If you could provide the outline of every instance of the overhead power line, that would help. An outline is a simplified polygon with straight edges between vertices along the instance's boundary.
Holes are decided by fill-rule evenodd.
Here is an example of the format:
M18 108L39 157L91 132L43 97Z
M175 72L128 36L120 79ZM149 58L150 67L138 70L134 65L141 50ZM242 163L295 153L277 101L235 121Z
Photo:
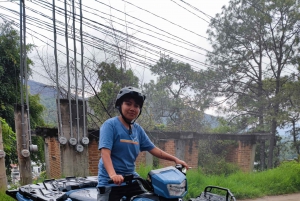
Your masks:
M197 7L193 6L190 4L182 0L179 0L182 2L186 4L192 8L196 10L210 18L214 18L213 17L198 9Z
M199 16L186 8L177 3L173 0L169 0L171 1L180 7L186 10L190 13L191 13L204 21L208 23L210 22L205 19Z
M156 17L157 17L166 21L185 30L196 35L206 39L209 39L206 37L201 35L196 33L196 32L190 30L183 27L182 26L175 23L162 17L151 12L147 10L133 4L125 0L121 0L125 2L126 2L126 3L138 8L155 16Z
M92 28L105 34L111 37L115 36L118 40L123 41L129 38L132 38L128 42L131 46L145 52L150 56L152 55L153 57L147 57L138 53L115 46L115 45L88 33L83 33L85 38L85 42L84 43L98 49L103 49L95 47L95 43L93 41L98 41L98 44L105 44L104 49L112 54L116 55L119 53L111 48L118 48L122 49L128 54L132 54L132 56L126 55L122 55L125 57L141 64L141 66L145 67L145 59L150 61L155 64L155 62L158 60L153 58L154 57L160 57L162 52L168 53L172 57L182 63L182 59L183 59L202 66L209 67L208 65L198 60L187 57L183 55L154 44L118 30L87 18L83 18L84 20L83 22L85 26ZM52 24L42 20L28 16L28 19L32 21L31 24L38 24L41 29L48 30L50 33L53 29ZM201 53L165 40L159 37L156 37L157 39L190 51L202 55L206 56ZM49 10L50 3L42 0L38 1L33 1L35 4ZM31 9L35 13L40 15L46 19L51 20L51 16L49 16L44 13L34 9L30 8L27 3L27 9ZM64 33L63 29L64 23L58 22L57 29L58 35L63 35ZM57 6L57 14L62 16L64 15L62 7ZM206 51L208 51L187 41L186 41L185 45L186 44ZM171 36L179 39L174 39L181 42L186 40L176 36ZM196 70L200 70L200 68L192 64L190 65ZM76 20L79 20L78 15L76 15ZM99 29L99 26L104 27ZM85 8L89 8L86 5ZM116 36L115 33L119 33ZM70 12L67 13L70 15ZM75 36L78 37L78 35Z
M160 51L166 51L170 53L178 56L181 58L183 56L179 54L172 51L167 50L161 47L150 43L146 41L140 40L140 39L133 36L117 30L112 30L115 31L116 31L122 34L130 37L141 42L146 44L160 49ZM142 45L138 45L138 44L131 41L131 44L135 45L138 49L144 48L144 51L148 52L149 50L154 51L152 48L152 50ZM206 64L192 59L184 56L184 58L193 62L195 62L201 65L207 66ZM32 9L33 12L38 13L42 16L49 19L49 20L52 18L36 10ZM94 21L92 21L88 19L85 19L92 22L98 25L100 25L108 29L112 29L112 28ZM47 28L45 29L49 29L52 30L52 24L49 24ZM155 56L159 56L161 52L157 51ZM101 31L105 34L110 33L105 30ZM96 28L94 29L99 31L99 28L97 27L93 27ZM42 24L46 25L47 23L44 22L40 24ZM85 24L89 26L91 26L87 24L87 21L85 21ZM62 12L60 11L58 9L58 12ZM62 25L63 25L63 23L59 23ZM35 20L38 21L38 19ZM113 33L109 34L112 35L112 34ZM43 1L38 1L41 2ZM104 42L106 43L105 40ZM196 66L195 69L197 68ZM30 9L29 7L28 9ZM112 45L111 43L110 45Z

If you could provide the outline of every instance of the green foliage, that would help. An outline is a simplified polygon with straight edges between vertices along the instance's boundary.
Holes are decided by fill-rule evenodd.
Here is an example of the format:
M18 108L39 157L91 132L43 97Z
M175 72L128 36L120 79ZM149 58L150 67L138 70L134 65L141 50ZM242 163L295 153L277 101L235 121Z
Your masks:
M44 119L42 117L43 113L45 109L45 107L40 103L40 99L39 95L29 95L30 117L30 123L32 128L36 128L38 126L44 126L45 124Z
M268 163L269 168L273 167L273 152L275 148L275 137L277 127L289 119L286 106L290 103L288 92L293 92L285 86L291 83L296 79L295 73L286 73L285 69L290 68L295 70L299 65L299 38L300 28L297 24L300 18L299 11L300 5L298 1L294 0L285 1L269 0L231 0L226 8L224 5L221 13L216 15L211 22L208 30L209 40L213 48L212 52L208 53L208 62L215 67L211 68L204 72L202 77L210 77L206 81L205 88L212 92L214 96L220 97L223 103L222 109L228 113L227 117L232 118L238 118L241 123L242 129L246 129L253 131L263 131L272 133L272 137L270 145ZM295 109L299 106L293 105Z
M199 144L199 152L198 159L199 167L201 167L203 172L206 174L213 175L220 175L224 174L227 175L231 174L240 170L238 166L234 164L226 162L225 159L227 155L228 151L228 147L232 147L236 146L236 142L232 141L220 141L215 138L213 133L212 136L209 141L200 141Z
M144 84L143 88L147 96L146 107L147 111L151 116L151 118L154 122L152 129L159 129L158 125L163 124L167 126L163 128L166 131L195 131L199 132L203 131L207 128L203 122L203 116L204 114L202 109L204 108L203 99L199 99L195 89L193 87L196 78L197 72L194 71L188 63L178 62L171 58L163 55L157 62L156 65L151 66L151 70L153 74L158 76L156 83L152 79L150 83Z
M14 116L14 107L16 103L20 103L20 53L19 34L16 30L12 28L11 24L7 23L3 24L0 24L0 115L5 121L1 119L3 126L3 137L6 155L6 168L8 172L10 168L10 163L17 163L16 138L15 133L12 131L15 129ZM40 126L45 125L42 116L44 108L40 103L40 99L38 95L33 96L29 95L30 126L32 130L38 125ZM33 161L38 161L43 162L44 160L43 152L42 150L44 147L40 140L33 138L33 141L38 144L40 150L37 154L33 154L32 157ZM33 62L27 57L26 63L28 76L31 72L29 67ZM27 53L31 51L32 45L28 44L30 45L26 45L26 49ZM24 89L24 97L26 97L25 94L26 89Z
M19 77L20 73L20 55L19 36L18 32L14 29L12 27L8 22L4 24L0 24L0 117L4 118L11 127L14 128L14 103L18 103L20 100L20 81ZM28 57L26 63L28 67L28 75L30 73L29 65L33 63ZM26 49L28 53L32 47L31 45L27 45Z
M258 172L246 173L239 171L232 172L232 173L227 175L226 173L216 175L212 174L205 174L202 168L192 169L188 170L186 175L188 183L188 194L183 198L186 200L199 196L206 186L210 185L222 187L229 189L235 196L237 200L244 199L257 198L265 196L277 195L294 193L299 192L300 186L300 163L295 161L290 162L286 162L282 163L279 167L262 172ZM150 166L141 166L137 171L142 178L147 178L148 172L154 168Z
M46 178L47 180L47 176L46 171L42 171L39 176L40 177L38 177L35 179L33 181L34 184L40 183L44 181Z
M5 154L6 152L5 160L6 172L7 176L10 172L9 173L10 167L10 163L17 163L18 159L17 154L16 139L16 135L13 131L11 127L9 126L5 120L0 117L0 121L2 128L2 134L4 149Z
M136 77L131 69L127 70L121 68L117 68L114 63L109 64L104 62L102 62L98 67L96 71L98 75L99 80L101 84L100 92L95 94L96 95L89 99L89 103L93 111L93 115L90 115L88 120L90 124L99 127L100 124L110 117L117 115L119 113L115 109L115 100L118 93L120 89L126 86L131 86L138 87L138 83L139 79Z
M247 173L239 172L234 173L227 176L223 175L208 175L210 176L204 175L201 169L194 170L194 169L187 171L188 189L188 194L185 198L185 200L192 197L195 197L201 193L207 185L212 185L219 186L230 189L231 192L236 196L237 200L251 198L256 198L265 196L270 195L274 195L287 194L292 193L299 192L300 186L300 164L296 162L285 162L278 167L271 170L260 172Z
M1 191L0 194L0 201L14 201L16 200L11 197L7 195L6 194L4 191Z
M56 119L57 114L56 107L56 99L53 97L45 97L41 96L41 101L40 99L41 104L45 107L42 118L49 127L55 127L55 126L57 122L57 117Z
M30 157L32 158L30 159L39 165L44 165L45 161L45 158L44 143L45 145L43 137L39 136L33 136L32 139L32 144L37 145L38 149L38 151L36 152L32 152Z
M239 131L240 125L239 127L238 123L234 122L228 122L225 118L221 117L218 117L218 124L219 122L218 126L209 130L212 133L222 133L220 134L229 133L237 133Z
M148 174L152 169L153 171L153 167L148 165L149 166L145 166L144 164L141 164L139 168L137 169L136 170L141 177L143 178L147 178Z

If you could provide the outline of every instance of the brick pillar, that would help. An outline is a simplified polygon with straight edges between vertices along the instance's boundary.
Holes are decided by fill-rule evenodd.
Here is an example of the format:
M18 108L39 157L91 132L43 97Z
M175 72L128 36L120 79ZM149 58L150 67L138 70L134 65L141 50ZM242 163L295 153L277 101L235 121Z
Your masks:
M88 147L89 163L89 172L91 176L97 176L98 172L98 167L99 161L101 157L101 152L102 151L98 150L98 141L94 140L93 139L90 143Z
M146 152L144 151L140 153L137 158L135 163L136 167L137 170L141 165L146 165Z
M237 164L241 169L242 171L247 172L252 172L253 170L254 164L254 160L255 154L256 144L252 144L248 142L246 142L238 141L238 145L237 147L233 147L233 146L228 149L229 151L229 153L226 158L227 161L230 162Z
M46 167L47 177L50 178L59 178L62 176L61 167L61 158L60 145L56 137L46 137L45 140L45 151L46 159L45 157L46 163Z
M172 154L170 155L176 156L176 144L174 139L170 139L172 140L159 140L159 145L160 149L161 149L169 154ZM159 159L159 165L160 165L164 167L170 166L174 166L175 165L173 161L166 161L168 160Z
M184 159L187 164L191 167L196 168L198 167L198 153L199 155L198 149L199 145L198 140L191 139L187 139L189 140L186 140L185 149L185 155Z

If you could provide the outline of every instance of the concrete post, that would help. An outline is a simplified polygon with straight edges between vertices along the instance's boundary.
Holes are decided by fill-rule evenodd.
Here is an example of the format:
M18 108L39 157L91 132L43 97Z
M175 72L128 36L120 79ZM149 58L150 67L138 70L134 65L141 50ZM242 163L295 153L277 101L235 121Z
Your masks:
M7 189L7 179L5 167L5 156L3 142L2 133L2 129L1 120L0 122L0 153L1 151L0 160L0 191L3 191Z
M14 117L15 119L15 127L17 140L17 144L18 162L20 173L20 184L23 185L31 184L32 182L32 178L31 161L30 156L26 157L25 158L22 154L22 150L25 156L29 153L24 153L24 149L29 150L29 144L28 127L27 114L28 113L24 112L24 130L22 130L22 120L21 109L22 109L20 105L15 105ZM24 106L24 110L26 111L26 106ZM25 138L25 139L22 138L26 137ZM25 140L25 145L24 143Z
M148 152L146 152L146 166L153 166L153 155Z
M63 129L62 127L63 136L68 140L68 143L64 145L61 145L61 160L62 176L89 176L88 146L81 144L81 140L83 137L83 105L81 99L78 104L79 114L79 132L77 128L76 102L72 101L71 111L72 113L72 119L70 120L69 112L69 103L67 99L61 99L60 102ZM77 139L77 144L72 146L69 142L70 137ZM82 152L77 151L77 145L81 145L84 147ZM71 136L71 130L68 122L72 120L73 136ZM58 134L59 137L62 134ZM86 129L87 132L87 128Z

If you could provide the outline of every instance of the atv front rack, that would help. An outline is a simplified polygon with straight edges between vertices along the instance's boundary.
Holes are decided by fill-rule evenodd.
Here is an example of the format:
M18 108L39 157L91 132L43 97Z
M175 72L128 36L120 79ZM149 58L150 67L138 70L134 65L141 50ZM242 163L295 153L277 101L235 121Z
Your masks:
M194 198L190 198L189 201L236 201L235 197L234 196L230 191L231 190L222 187L216 186L207 186L204 190L198 197Z

